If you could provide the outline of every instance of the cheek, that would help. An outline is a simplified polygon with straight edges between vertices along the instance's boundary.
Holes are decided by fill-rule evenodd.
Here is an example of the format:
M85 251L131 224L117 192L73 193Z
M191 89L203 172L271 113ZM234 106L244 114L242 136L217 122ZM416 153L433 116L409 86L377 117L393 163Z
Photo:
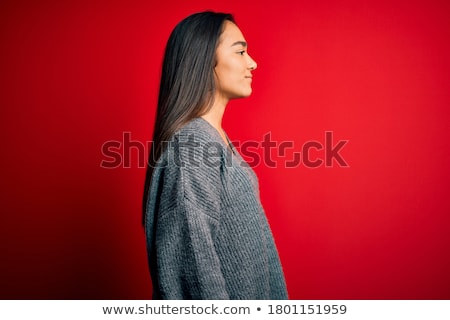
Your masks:
M245 66L240 59L235 58L237 57L233 57L227 56L229 57L218 57L222 59L220 59L216 67L216 75L219 81L223 86L227 86L232 85L244 78L245 74Z
M228 72L233 73L241 69L242 67L242 63L241 59L238 58L240 57L230 56L232 57L229 56L225 59L223 59L222 64L222 69Z
M223 64L219 70L218 69L217 76L220 83L221 81L222 85L226 85L230 83L231 79L232 81L234 77L234 73L233 70L228 66L224 65Z

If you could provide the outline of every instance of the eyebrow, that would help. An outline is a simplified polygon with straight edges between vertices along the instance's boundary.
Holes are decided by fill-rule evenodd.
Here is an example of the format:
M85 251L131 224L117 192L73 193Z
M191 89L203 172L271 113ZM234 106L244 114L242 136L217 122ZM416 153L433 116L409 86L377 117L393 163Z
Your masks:
M242 45L243 47L247 47L247 42L243 41L238 41L234 42L231 46L232 47L238 45Z

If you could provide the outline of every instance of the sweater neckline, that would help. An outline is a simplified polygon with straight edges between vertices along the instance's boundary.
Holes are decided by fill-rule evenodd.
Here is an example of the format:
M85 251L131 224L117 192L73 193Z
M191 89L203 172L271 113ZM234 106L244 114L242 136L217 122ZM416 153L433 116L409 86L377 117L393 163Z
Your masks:
M227 143L225 143L225 142L216 128L210 123L205 119L201 117L198 117L193 119L193 120L197 120L197 119L206 124L214 133L220 142L225 148L225 149L231 151L235 156L236 154L235 148L234 146L229 138L229 137L225 131L224 129L223 132L227 141Z

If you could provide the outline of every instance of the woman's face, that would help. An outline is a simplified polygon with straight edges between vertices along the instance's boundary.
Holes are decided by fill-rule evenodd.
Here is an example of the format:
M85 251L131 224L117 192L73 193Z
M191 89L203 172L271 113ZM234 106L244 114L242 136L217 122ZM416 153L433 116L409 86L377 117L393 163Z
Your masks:
M243 35L237 26L233 23L229 21L225 21L224 30L221 35L219 44L216 51L217 63L215 67L216 91L216 95L223 99L228 100L236 98L247 97L251 94L252 90L251 86L252 78L251 71L257 68L257 63L247 54L247 44Z

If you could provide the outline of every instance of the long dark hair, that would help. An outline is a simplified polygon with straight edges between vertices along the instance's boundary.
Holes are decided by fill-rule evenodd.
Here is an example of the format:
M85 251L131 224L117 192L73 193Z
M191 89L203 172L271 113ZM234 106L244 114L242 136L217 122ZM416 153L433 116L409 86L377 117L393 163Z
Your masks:
M164 151L167 143L176 131L191 120L204 114L210 109L214 101L215 84L214 75L214 68L216 64L216 51L225 21L235 22L231 14L207 11L190 15L179 23L172 32L166 46L163 62L158 101L156 119L154 128L152 145L149 155L143 198L143 221L144 221L150 183L154 167L159 158Z

